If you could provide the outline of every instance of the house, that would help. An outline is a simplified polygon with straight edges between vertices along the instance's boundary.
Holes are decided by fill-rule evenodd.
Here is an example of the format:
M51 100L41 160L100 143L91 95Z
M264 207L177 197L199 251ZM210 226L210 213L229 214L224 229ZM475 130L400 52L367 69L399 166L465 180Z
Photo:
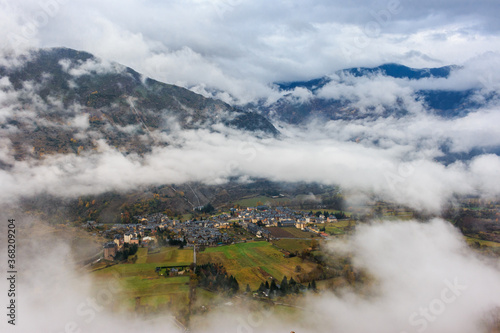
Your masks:
M295 223L295 227L299 229L304 230L304 229L306 226L306 225L305 221L301 221L299 220Z
M124 243L130 243L131 238L132 240L132 234L128 232L124 234Z
M117 252L117 246L115 242L109 242L104 245L104 259L107 260L114 260L115 257Z
M143 237L142 240L143 243L148 244L151 242L156 242L156 237L145 236L147 237Z
M120 250L123 246L124 243L122 235L118 234L115 234L113 240L113 241L117 246L118 250Z
M295 221L294 221L290 219L282 219L278 224L278 226L283 227L291 227L295 226Z
M330 222L337 222L337 219L335 215L332 214L328 216L327 221Z

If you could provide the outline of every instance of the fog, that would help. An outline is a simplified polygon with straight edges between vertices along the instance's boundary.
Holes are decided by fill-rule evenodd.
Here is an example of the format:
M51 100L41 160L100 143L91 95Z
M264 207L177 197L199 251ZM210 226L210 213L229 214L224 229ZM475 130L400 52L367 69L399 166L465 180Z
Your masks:
M216 125L217 132L207 129L176 131L170 133L152 132L157 140L170 143L167 147L153 147L152 152L141 156L134 154L126 155L108 144L95 133L80 132L80 136L94 135L98 151L87 151L79 154L49 155L40 160L29 158L20 162L13 158L9 140L4 140L0 156L10 167L0 170L0 180L4 189L0 195L1 202L13 202L20 198L46 193L59 197L70 198L113 191L130 191L142 186L199 182L207 184L220 184L235 176L244 182L254 178L265 178L276 181L293 182L302 181L338 185L344 188L378 196L413 208L437 213L455 195L477 195L489 198L499 194L500 174L500 158L496 155L484 154L467 161L458 161L446 166L434 160L443 154L437 147L441 142L450 142L451 151L468 151L473 148L500 144L500 138L496 129L497 112L488 109L476 111L465 118L445 120L423 115L400 119L386 118L348 122L334 121L323 123L312 123L304 128L285 125L279 128L282 134L279 138L257 138L251 134ZM85 130L89 120L81 116L75 118L74 127Z
M306 296L295 320L285 319L273 313L272 309L250 312L243 306L215 309L199 320L193 319L193 332L300 332L465 332L484 332L490 311L500 306L499 263L475 254L465 243L461 234L445 221L435 219L425 223L410 221L375 222L360 226L347 241L331 240L325 245L332 254L351 254L354 267L369 274L373 281L362 290L342 289L333 294L329 292ZM17 291L18 319L14 330L3 319L1 324L2 330L10 332L95 332L114 331L181 332L182 328L176 325L168 313L153 316L131 315L122 311L122 288L112 276L105 283L96 281L92 274L86 273L73 263L68 244L47 234L42 238L28 237L29 233L36 234L28 222L18 220L19 239ZM7 291L7 280L2 278L1 288ZM34 220L30 224L41 227L44 222ZM2 270L4 270L6 260L2 260Z
M21 66L30 50L45 47L62 46L90 52L103 59L74 66L63 60L59 65L74 78L91 73L121 73L126 65L149 77L242 107L251 103L267 106L283 98L307 105L317 98L344 102L345 110L356 109L361 116L352 121L312 118L297 126L270 119L282 134L276 137L237 130L217 124L186 130L168 113L164 115L166 126L139 136L145 142L152 142L150 152L140 155L115 148L102 133L91 129L88 114L81 105L64 106L57 96L40 97L41 84L28 81L17 91L6 77L0 77L0 203L2 220L18 219L18 323L14 329L2 319L1 332L100 332L109 331L182 332L169 313L146 318L122 311L121 285L103 283L81 269L70 250L70 242L47 233L36 233L33 229L46 223L15 210L21 199L47 194L64 199L113 191L125 193L153 185L201 183L222 185L232 179L245 184L258 177L281 182L313 182L337 185L351 195L347 202L361 202L374 197L437 215L458 196L471 195L486 199L500 196L500 156L488 152L499 148L500 42L499 1L364 1L353 3L335 1L273 2L257 0L122 1L4 0L0 2L0 66ZM356 268L374 279L361 290L345 289L307 296L296 320L286 320L267 311L250 314L245 307L219 308L191 327L193 332L440 332L485 332L490 312L500 306L500 262L476 254L466 244L461 234L444 220L436 219L422 223L414 221L375 221L358 226L353 236L343 240L331 239L324 245L331 255L350 255ZM98 148L74 154L52 154L39 159L28 154L34 148L24 143L21 148L28 156L17 160L11 137L39 127L64 130L80 140L89 140ZM389 78L379 73L358 78L337 72L344 68L377 66L386 63L398 63L414 67L455 66L449 77L414 80ZM419 90L474 91L459 116L440 117L419 95ZM313 79L326 76L331 82L314 92L301 87L288 92L277 89L276 82ZM106 129L132 135L140 131L143 124L119 126L106 122ZM448 152L470 156L450 163L439 162ZM7 304L8 280L1 278L2 304ZM6 273L6 251L2 250L0 269ZM45 116L54 113L66 114L64 122ZM402 114L380 117L389 110ZM6 249L6 237L1 235L1 248ZM303 199L317 200L312 192Z

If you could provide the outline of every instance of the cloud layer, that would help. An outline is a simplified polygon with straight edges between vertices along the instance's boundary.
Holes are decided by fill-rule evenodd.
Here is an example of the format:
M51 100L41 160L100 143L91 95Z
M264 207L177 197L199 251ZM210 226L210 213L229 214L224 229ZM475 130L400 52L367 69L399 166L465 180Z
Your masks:
M333 75L330 83L315 92L316 97L345 100L351 108L379 113L398 107L406 112L403 116L369 117L352 120L312 120L299 126L277 123L281 134L279 138L260 137L218 125L183 131L176 121L165 116L162 122L169 125L140 134L141 124L118 126L107 121L104 133L89 127L89 112L76 103L66 108L56 96L48 96L45 102L40 96L42 84L26 80L22 88L15 90L7 78L0 78L0 120L9 124L1 128L0 162L7 167L0 170L0 180L5 190L0 195L0 202L12 202L19 198L44 193L65 197L75 197L86 194L97 194L109 191L130 191L144 186L196 182L219 184L235 177L244 183L255 177L287 182L305 181L339 185L344 188L390 200L417 209L436 213L456 195L473 195L492 197L500 194L500 157L486 152L500 147L498 100L488 96L499 92L496 74L486 81L473 75L475 67L485 69L481 59L494 63L499 58L491 54L470 62L468 66L456 70L446 79L432 78L420 80L396 79L376 74L364 77ZM33 147L22 141L28 157L22 161L14 158L12 135L22 136L24 130L34 131L38 127L48 131L56 128L67 135L67 140L79 140L95 148L66 154L47 155L40 160L29 157ZM482 100L481 107L466 110L466 116L445 119L435 114L417 94L418 89L440 86L448 90L476 88L472 99ZM151 151L142 156L115 148L109 138L112 133L137 134L135 139L146 144ZM89 72L119 72L123 67L107 62L87 62L73 68L63 60L59 64L75 78ZM474 157L445 165L437 161L447 152L466 155L475 150ZM311 91L298 93L296 88L294 93L306 107L313 96ZM60 119L51 114L63 114ZM274 88L273 93L283 95Z
M200 321L202 325L191 328L196 332L270 332L283 331L314 332L337 331L355 333L370 332L427 332L431 333L454 332L460 333L484 332L490 311L500 306L499 265L477 256L468 248L459 232L442 220L433 220L426 223L408 222L381 222L360 227L347 243L329 242L329 249L335 253L350 253L355 267L368 273L374 282L360 293L345 289L334 294L327 292L311 297L303 302L295 320L282 320L279 314L274 314L270 310L249 314L247 309L232 307L230 314L223 310L211 312ZM121 287L111 276L108 284L96 283L91 276L79 272L68 253L70 247L59 239L52 239L46 234L45 242L23 239L23 246L18 254L19 271L27 273L19 274L17 283L18 297L18 320L16 332L61 332L68 330L87 332L103 332L111 329L126 332L134 332L139 329L151 332L180 332L167 313L144 320L120 312ZM0 324L3 331L10 328L4 319ZM6 291L7 279L2 279L0 286ZM22 227L19 220L19 230L29 230Z
M268 98L270 93L269 82L314 78L348 67L377 65L388 62L396 62L418 67L466 63L471 57L488 52L499 52L498 31L500 27L494 14L500 10L497 2L484 0L472 4L454 1L430 2L415 2L399 0L377 1L365 1L349 4L339 1L314 0L296 3L236 0L205 1L201 0L159 2L155 1L103 1L30 0L16 3L2 1L0 10L3 48L18 51L27 47L64 46L91 52L103 58L120 62L160 81L182 85L212 94L213 90L231 93L235 102L244 103L257 98Z
M487 136L483 128L460 131L463 119L440 121L429 116L410 120L382 119L376 121L345 123L341 121L334 121L321 125L315 124L305 129L291 126L281 128L284 138L259 138L220 126L220 133L202 129L176 132L172 134L153 133L170 146L153 148L152 152L142 156L122 153L110 146L102 139L97 139L98 150L72 154L46 156L41 160L14 161L9 152L8 140L2 151L5 163L11 163L11 168L0 170L0 179L4 189L0 195L1 202L10 201L22 196L30 196L45 193L63 197L75 197L86 194L96 194L108 191L128 191L147 185L156 185L197 181L209 184L220 184L232 177L238 177L244 182L251 178L267 178L273 180L290 182L301 181L334 184L368 194L373 194L418 209L437 212L455 195L473 194L489 197L500 194L498 186L500 182L500 156L484 154L465 162L458 162L445 166L433 160L442 153L435 148L439 142L452 139L454 149L459 150L472 146L492 144L478 140L476 133L481 131ZM483 112L481 122L492 122L496 117L496 113ZM500 142L495 128L491 128L491 137ZM456 128L456 131L438 132L444 128ZM383 136L378 128L385 128Z

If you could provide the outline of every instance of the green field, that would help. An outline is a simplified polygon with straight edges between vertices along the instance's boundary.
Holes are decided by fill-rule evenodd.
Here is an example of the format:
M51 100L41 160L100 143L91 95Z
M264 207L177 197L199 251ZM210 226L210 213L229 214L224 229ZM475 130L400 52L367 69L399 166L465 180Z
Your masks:
M296 239L281 239L277 240L274 240L273 243L275 245L279 248L292 253L295 253L296 251L300 253L304 250L309 249L311 246L312 241L307 239L300 240Z
M337 235L345 233L343 229L332 225L329 226L325 226L325 229L326 233L331 234Z
M273 206L278 205L285 204L291 201L290 200L289 198L273 198L265 196L258 196L256 197L248 198L237 201L234 203L244 207L253 207L257 206L257 202L261 202L265 205L269 204Z
M324 226L323 227L325 228L325 232L332 235L341 235L345 234L346 230L349 227L350 223L353 227L355 225L355 221L344 220L342 220L337 222L331 223L326 223L322 225L318 225L318 227Z
M185 310L188 304L189 288L189 276L166 277L158 275L155 271L157 263L143 263L141 264L121 264L112 266L92 273L96 281L95 285L98 290L106 287L108 283L112 282L120 287L119 292L113 297L116 301L114 306L121 310L130 311L141 309L148 311L155 311L166 308L171 308L174 310Z
M175 264L188 265L193 261L193 253L192 249L180 249L172 247L164 247L159 250L148 253L148 249L144 248L139 248L137 254L138 258L135 264L119 264L97 270L91 273L95 279L97 288L105 288L107 283L114 281L118 283L121 291L117 297L120 309L127 311L133 311L138 308L142 311L160 311L164 309L170 308L174 311L186 311L189 299L189 277L186 272L186 276L166 277L157 274L155 270L159 265L163 266Z
M146 262L148 258L148 249L146 248L139 248L137 252L137 258L138 256L136 263L138 264L142 263L146 263Z
M303 263L301 259L297 257L291 258L285 258L283 254L270 243L262 241L263 242L250 242L212 248L208 248L203 252L198 255L198 263L222 263L230 275L235 276L241 287L248 283L254 289L271 277L281 280L285 275L289 278L296 277L295 268L298 264L306 271L311 270L315 265L311 263Z
M339 220L341 221L330 223L325 223L325 227L332 226L339 228L343 228L348 227L350 223L354 225L355 223L354 221L348 220Z
M468 244L475 244L473 243L478 242L480 245L490 247L500 247L500 243L478 239L479 238L466 237L466 240Z
M182 276L165 278L163 277L158 277L151 279L146 279L135 276L124 279L124 287L126 291L124 295L128 301L127 304L129 309L135 308L136 301L136 297L140 297L140 305L152 307L154 309L160 306L172 305L174 304L177 309L181 305L181 307L187 306L188 302L189 288L189 276Z
M164 247L159 250L160 251L150 252L147 257L147 263L164 263L164 262L181 264L188 265L193 261L193 249L180 249L173 247Z

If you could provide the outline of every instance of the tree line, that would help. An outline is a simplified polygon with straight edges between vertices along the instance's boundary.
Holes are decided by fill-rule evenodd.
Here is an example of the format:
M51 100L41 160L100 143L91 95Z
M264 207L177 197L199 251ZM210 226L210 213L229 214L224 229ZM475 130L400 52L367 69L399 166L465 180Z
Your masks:
M238 281L232 275L228 275L223 265L219 264L210 263L196 266L195 273L198 279L198 285L209 290L220 292L228 292L231 294L237 293L240 289Z
M292 276L289 281L285 275L284 277L279 285L277 284L275 279L272 280L270 284L267 280L265 283L261 283L257 291L259 292L263 292L270 296L284 296L288 294L296 294L307 289L310 290L317 291L316 281L312 280L307 287L302 284L295 281Z

